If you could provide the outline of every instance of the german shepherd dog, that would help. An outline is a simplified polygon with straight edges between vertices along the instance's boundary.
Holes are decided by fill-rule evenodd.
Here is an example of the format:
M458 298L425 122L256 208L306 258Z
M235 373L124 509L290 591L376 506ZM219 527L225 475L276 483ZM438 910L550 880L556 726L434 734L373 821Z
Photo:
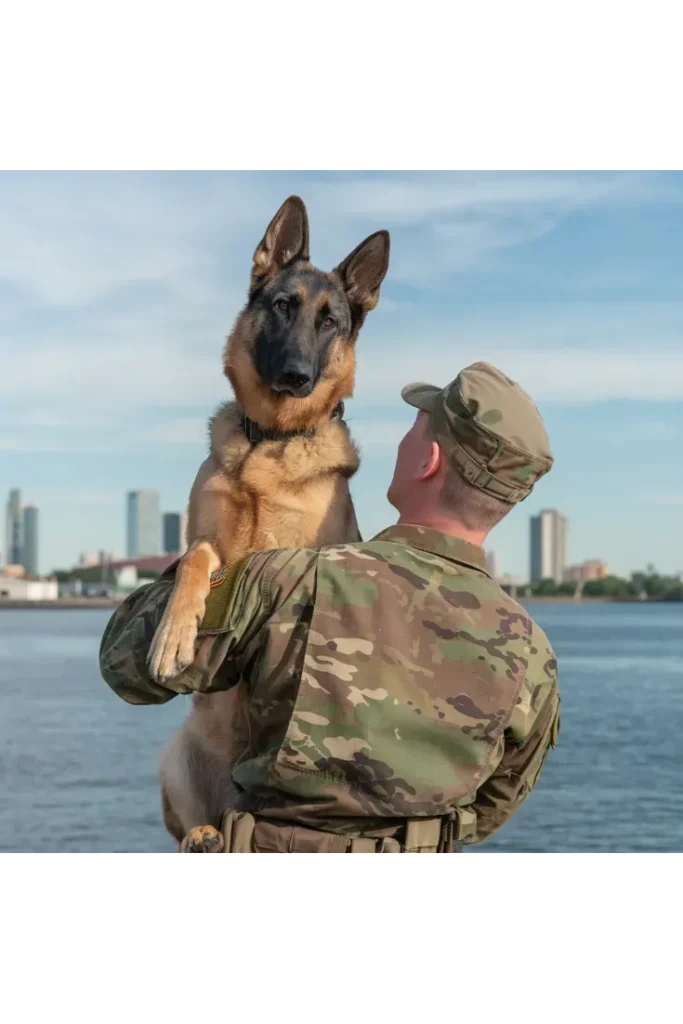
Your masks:
M199 470L190 494L187 535L188 549L177 566L174 589L149 651L151 677L160 682L178 675L194 661L196 640L213 572L256 551L344 543L360 539L348 482L359 466L358 454L343 418L343 399L353 394L355 367L355 343L366 314L376 306L389 261L389 233L383 230L370 235L331 274L320 271L309 263L309 229L306 209L301 199L293 195L279 208L254 254L248 300L227 340L222 362L236 399L221 406L210 422L210 454ZM161 761L162 803L165 825L180 844L180 852L222 852L221 819L236 797L231 770L248 741L243 682L229 691L195 696L190 716L164 750Z

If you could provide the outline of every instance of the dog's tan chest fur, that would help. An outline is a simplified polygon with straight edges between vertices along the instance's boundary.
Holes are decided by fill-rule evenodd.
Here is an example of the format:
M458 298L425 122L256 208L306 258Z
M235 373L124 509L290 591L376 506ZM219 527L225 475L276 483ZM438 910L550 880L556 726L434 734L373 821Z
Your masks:
M279 441L265 440L254 446L246 439L239 410L235 403L226 403L215 415L210 425L211 453L200 470L191 494L188 522L188 545L199 538L212 537L224 563L233 562L251 552L272 548L314 546L348 541L350 518L355 522L348 481L358 467L358 455L343 421L331 420L310 437L302 435Z

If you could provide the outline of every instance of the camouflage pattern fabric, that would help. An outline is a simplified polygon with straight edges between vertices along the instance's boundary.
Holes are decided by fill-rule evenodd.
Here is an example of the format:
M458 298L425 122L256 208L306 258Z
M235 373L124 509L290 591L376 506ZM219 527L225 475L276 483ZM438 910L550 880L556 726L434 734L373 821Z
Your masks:
M553 459L543 420L537 407L526 391L495 367L485 362L477 362L461 371L457 378L443 389L424 383L409 384L402 389L402 397L409 404L430 414L436 440L450 461L469 483L496 498L513 504L527 497L536 482L552 468Z
M194 665L162 687L150 680L146 663L150 643L172 589L172 574L135 592L113 615L101 643L100 664L103 678L120 697L132 703L161 703L179 694L220 691L245 678L249 691L250 745L235 767L234 779L242 791L242 810L345 835L389 827L406 818L437 817L461 807L472 824L464 841L480 842L506 821L531 791L560 726L556 659L547 638L524 610L489 577L482 548L419 526L396 525L370 541L313 550L285 550L257 553L231 568L209 594Z

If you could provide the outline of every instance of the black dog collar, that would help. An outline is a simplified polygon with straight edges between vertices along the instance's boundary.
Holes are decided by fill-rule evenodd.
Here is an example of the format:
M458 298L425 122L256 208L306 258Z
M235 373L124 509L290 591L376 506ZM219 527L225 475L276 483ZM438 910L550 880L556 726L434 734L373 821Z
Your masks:
M242 418L242 424L245 435L249 442L254 445L266 440L277 441L285 441L299 436L308 437L313 437L317 431L313 428L303 430L287 431L287 432L264 428L243 413ZM344 404L341 400L332 410L331 421L342 420L344 413Z

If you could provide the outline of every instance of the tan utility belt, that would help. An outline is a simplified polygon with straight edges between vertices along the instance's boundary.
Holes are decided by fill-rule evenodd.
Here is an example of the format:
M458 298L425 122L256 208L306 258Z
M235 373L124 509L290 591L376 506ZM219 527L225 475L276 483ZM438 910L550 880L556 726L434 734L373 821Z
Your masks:
M467 808L461 808L444 818L406 819L405 823L397 828L393 836L371 837L350 837L282 822L274 822L242 811L230 810L224 815L222 827L226 853L390 853L414 853L461 852L462 840L473 837L476 823L475 813Z

